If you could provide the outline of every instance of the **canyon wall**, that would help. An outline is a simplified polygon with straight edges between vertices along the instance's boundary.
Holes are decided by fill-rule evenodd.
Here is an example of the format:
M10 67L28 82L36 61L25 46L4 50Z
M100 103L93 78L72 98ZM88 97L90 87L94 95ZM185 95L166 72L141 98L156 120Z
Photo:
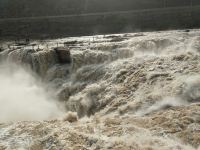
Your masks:
M47 17L36 17L16 19L0 19L0 38L12 37L17 38L41 38L39 39L69 36L89 35L98 34L115 33L130 32L147 31L156 30L180 29L189 28L195 28L200 27L200 17L199 19L200 11L200 6L195 6L193 7L183 7L159 9L149 9L138 11L133 11L105 13L99 13L78 15L74 15Z

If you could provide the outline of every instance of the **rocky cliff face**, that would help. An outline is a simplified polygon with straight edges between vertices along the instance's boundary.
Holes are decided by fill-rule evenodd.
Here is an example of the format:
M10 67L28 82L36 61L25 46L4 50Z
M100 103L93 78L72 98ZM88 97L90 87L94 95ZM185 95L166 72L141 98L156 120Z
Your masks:
M0 54L2 59L28 65L30 69L37 73L42 78L43 82L48 83L47 88L53 90L58 99L65 107L66 111L66 115L59 118L46 121L41 121L6 123L2 123L0 127L0 149L15 149L19 148L30 149L112 149L157 150L161 149L166 150L176 149L185 150L199 150L200 142L200 78L199 74L200 70L200 58L199 51L200 47L199 36L200 30L191 30L190 32L180 31L157 32L136 34L127 34L87 37L80 37L54 40L37 43L42 50L30 49L30 45L16 50L6 48L4 43L3 50ZM70 50L71 61L64 63L59 61L59 57L54 49L58 41L61 43L74 43L67 46ZM76 113L69 113L71 111Z

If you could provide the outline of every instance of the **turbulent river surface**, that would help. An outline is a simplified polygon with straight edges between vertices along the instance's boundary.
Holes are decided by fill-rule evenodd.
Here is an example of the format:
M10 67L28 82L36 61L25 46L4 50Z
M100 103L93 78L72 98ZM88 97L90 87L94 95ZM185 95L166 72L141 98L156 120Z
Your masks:
M0 62L0 150L99 150L103 149L130 150L200 150L200 30L154 32L134 33L111 35L102 35L82 37L75 37L51 40L33 41L29 44L25 45L11 41L1 41ZM68 50L56 51L55 47L62 47L65 45L70 51L70 56ZM68 60L62 60L68 57Z

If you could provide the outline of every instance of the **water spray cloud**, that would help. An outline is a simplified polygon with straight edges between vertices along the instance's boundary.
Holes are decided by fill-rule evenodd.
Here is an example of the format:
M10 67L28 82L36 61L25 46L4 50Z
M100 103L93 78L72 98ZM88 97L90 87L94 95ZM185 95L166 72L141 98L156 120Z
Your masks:
M12 121L33 120L42 120L57 117L62 114L62 112L59 108L54 100L45 91L43 87L38 84L32 75L23 69L18 66L16 66L9 64L4 64L0 66L0 104L1 102L0 109L0 122Z

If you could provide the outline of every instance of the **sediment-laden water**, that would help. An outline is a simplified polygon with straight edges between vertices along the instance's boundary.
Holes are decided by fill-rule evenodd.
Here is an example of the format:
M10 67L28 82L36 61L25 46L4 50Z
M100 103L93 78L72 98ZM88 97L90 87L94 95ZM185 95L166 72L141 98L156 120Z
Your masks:
M84 149L92 149L149 150L200 150L200 144L200 30L174 31L143 33L131 33L115 35L103 35L84 37L78 37L41 41L33 41L28 45L22 46L18 46L11 41L1 43L0 62L1 60L0 73L0 149L27 149L36 150L49 149L53 150L62 149L70 149L75 150ZM70 61L64 63L54 49L55 47L63 46L64 42L70 50Z

